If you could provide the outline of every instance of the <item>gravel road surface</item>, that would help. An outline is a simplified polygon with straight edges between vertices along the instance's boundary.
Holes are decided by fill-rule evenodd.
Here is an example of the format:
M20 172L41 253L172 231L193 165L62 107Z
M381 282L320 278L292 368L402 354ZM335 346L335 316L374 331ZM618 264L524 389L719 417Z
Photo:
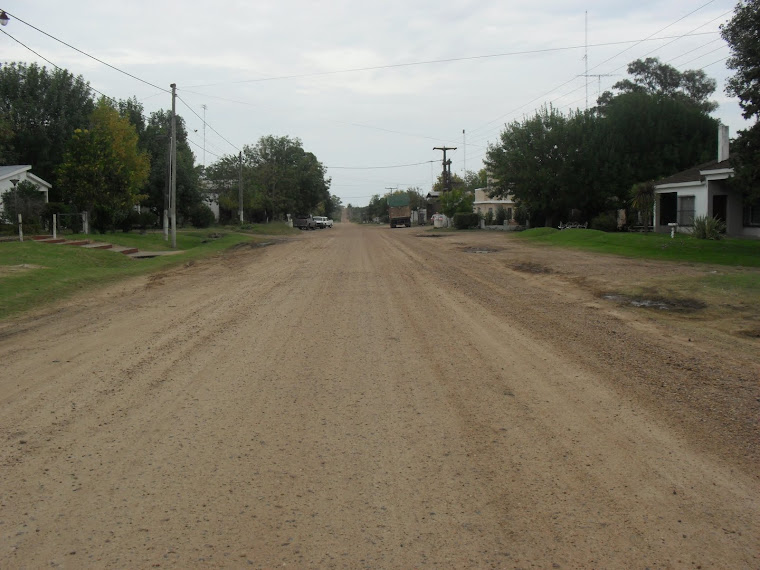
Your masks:
M429 233L416 228L365 227L338 223L333 229L304 233L264 247L245 247L172 271L127 281L0 324L0 568L275 568L535 568L760 568L760 480L758 476L758 339L735 340L731 350L700 335L698 322L689 338L638 311L600 297L599 288L624 274L695 269L528 246L503 233Z

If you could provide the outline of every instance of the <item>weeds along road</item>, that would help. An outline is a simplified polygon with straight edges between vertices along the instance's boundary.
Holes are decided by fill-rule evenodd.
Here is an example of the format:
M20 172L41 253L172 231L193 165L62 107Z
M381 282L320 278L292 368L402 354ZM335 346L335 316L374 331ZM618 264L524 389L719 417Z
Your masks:
M5 443L0 450L0 568L296 567L375 568L445 567L680 568L757 568L760 564L760 487L756 473L757 425L729 402L736 390L716 385L713 376L741 368L756 388L758 365L751 350L717 361L707 348L689 352L674 340L566 281L514 269L515 258L551 261L500 234L447 234L431 240L418 230L338 225L332 230L305 233L266 248L245 248L177 270L126 282L25 317L0 323L0 427ZM689 394L669 398L665 383L687 386ZM559 252L555 259L586 255Z

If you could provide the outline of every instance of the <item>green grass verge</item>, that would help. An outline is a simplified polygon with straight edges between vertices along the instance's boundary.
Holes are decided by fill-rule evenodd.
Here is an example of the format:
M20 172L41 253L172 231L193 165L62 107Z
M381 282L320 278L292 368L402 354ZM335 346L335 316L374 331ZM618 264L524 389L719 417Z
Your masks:
M750 267L760 267L760 240L740 239L727 238L719 241L697 239L688 235L678 234L672 240L669 234L649 233L610 233L594 230L570 229L561 231L553 228L535 228L516 234L518 238L540 244L572 248L631 257L663 260Z
M259 237L213 229L177 233L177 245L183 252L174 255L136 260L112 251L39 243L32 241L0 243L0 319L70 295L74 292L112 282L122 278L149 273L212 255L242 242L266 241ZM143 251L164 251L169 249L161 233L141 235L117 233L88 237L97 241L138 248ZM212 233L222 234L220 238L209 238Z

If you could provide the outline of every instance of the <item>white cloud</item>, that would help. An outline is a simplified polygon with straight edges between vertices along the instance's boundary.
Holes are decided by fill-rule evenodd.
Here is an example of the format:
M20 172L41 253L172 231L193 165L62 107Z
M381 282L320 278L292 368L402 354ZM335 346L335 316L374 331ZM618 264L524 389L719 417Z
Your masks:
M88 0L30 2L9 0L3 9L91 54L163 88L176 81L184 99L200 114L200 104L208 104L207 122L237 146L253 142L267 133L295 135L327 165L387 165L440 159L431 147L444 143L462 147L462 128L468 131L467 167L475 168L487 142L495 140L503 123L520 118L546 102L583 107L585 100L583 49L578 49L377 70L265 81L251 80L375 66L584 45L584 15L588 9L588 42L594 44L645 38L699 7L691 0L672 0L666 3L650 0L566 1L453 0L443 3L431 0L395 0L373 3L345 0L310 2L302 0L220 0L214 3L134 0L128 4ZM134 95L143 100L147 111L169 107L169 98L152 88L105 67L12 19L4 30L59 65L84 76L96 88L121 99ZM681 64L698 58L686 67L695 68L718 60L723 52L708 55L716 35L682 39L662 48L666 41L626 45L589 48L589 73L616 74L601 79L602 90L624 77L626 63L648 54ZM369 196L397 183L430 184L430 165L410 169L378 171L332 171L335 192L346 197ZM718 0L665 30L661 35L682 35L733 8L734 0ZM736 103L718 92L719 116L734 132L743 125ZM6 60L35 61L36 57L6 36L0 36L0 52ZM207 143L219 152L235 152L228 144L207 130ZM717 78L721 90L728 72L719 64L707 68L707 74ZM179 106L192 130L201 126L199 119ZM454 170L461 170L464 148L454 154ZM597 95L599 78L589 79L590 97ZM716 31L718 20L699 31Z

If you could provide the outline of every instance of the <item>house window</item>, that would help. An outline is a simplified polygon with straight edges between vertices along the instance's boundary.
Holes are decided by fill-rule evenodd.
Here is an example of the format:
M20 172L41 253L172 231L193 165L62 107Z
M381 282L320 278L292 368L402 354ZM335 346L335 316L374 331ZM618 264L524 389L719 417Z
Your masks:
M493 214L493 208L491 207L489 207L488 212L489 214Z
M695 196L680 196L678 199L678 224L681 226L693 226L695 214Z
M507 209L507 220L512 220L513 218L513 212L511 207Z
M744 225L751 227L760 227L760 203L756 204L744 206Z

